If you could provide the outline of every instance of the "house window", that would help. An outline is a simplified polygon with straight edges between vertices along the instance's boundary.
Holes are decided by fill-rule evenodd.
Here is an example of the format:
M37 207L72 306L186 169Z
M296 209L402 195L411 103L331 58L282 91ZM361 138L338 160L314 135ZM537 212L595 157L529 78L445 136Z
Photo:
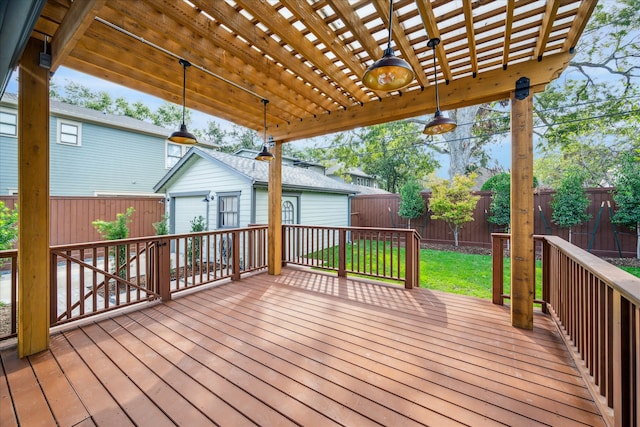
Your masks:
M169 168L173 167L183 156L186 152L188 147L180 144L176 144L167 142L167 148L166 167Z
M235 228L239 226L239 193L226 193L218 196L218 228Z
M0 111L0 134L8 135L13 136L17 136L17 116L16 114L3 111Z
M294 217L294 212L295 214L293 202L289 201L284 201L282 205L282 224L295 224Z
M81 146L81 123L68 121L58 120L57 142L60 144L68 145Z

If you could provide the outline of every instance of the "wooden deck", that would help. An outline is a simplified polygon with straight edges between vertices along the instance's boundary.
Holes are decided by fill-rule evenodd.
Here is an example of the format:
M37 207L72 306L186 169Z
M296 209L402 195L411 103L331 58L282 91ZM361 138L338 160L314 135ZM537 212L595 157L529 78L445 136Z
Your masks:
M550 318L537 314L534 332L511 328L507 308L493 305L488 301L421 289L411 290L344 279L287 267L281 276L258 274L236 282L204 290L169 302L53 335L50 350L21 360L13 349L1 350L2 374L0 381L0 425L45 426L137 425L146 426L340 425L437 426L462 425L476 426L509 425L601 426L605 424Z

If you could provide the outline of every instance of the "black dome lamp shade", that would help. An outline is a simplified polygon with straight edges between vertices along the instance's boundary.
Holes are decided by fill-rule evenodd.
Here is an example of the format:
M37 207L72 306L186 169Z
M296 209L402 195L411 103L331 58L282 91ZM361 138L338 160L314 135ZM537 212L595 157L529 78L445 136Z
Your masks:
M388 44L382 57L371 65L365 72L362 79L363 84L370 89L378 91L392 91L402 89L411 83L414 78L414 72L408 63L400 58L396 57L391 46L393 14L393 0L390 1Z
M185 122L185 116L186 78L186 71L187 67L191 66L191 63L183 59L180 59L179 62L183 67L183 91L182 102L183 100L182 109L182 122L179 130L172 133L169 137L169 141L181 144L190 145L196 144L197 140L195 136L188 131Z
M267 128L266 118L267 110L267 105L269 101L266 99L261 99L264 106L264 119L263 126L264 130L262 151L255 157L256 160L265 161L270 161L274 158L273 154L268 151L267 142L267 134L266 136Z
M424 128L423 133L429 135L434 135L446 133L454 130L457 126L456 121L447 117L440 111L439 104L439 100L436 65L436 46L440 43L440 39L436 38L433 38L426 44L433 49L434 65L435 92L436 96L436 111L433 120L428 123Z

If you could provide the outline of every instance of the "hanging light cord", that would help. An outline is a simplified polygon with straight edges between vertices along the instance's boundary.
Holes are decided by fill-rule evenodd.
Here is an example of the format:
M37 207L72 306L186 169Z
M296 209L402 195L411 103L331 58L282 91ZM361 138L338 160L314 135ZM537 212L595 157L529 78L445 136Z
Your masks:
M185 102L186 98L186 70L187 66L191 65L189 62L183 59L180 59L180 62L183 66L183 93L182 102L183 106L182 117L182 124L185 125L185 112L186 106Z
M393 17L392 19L393 13L393 0L391 0L390 3L389 22L389 26L388 43L387 50L391 48L392 36L392 23Z
M435 89L436 107L438 112L440 111L439 108L439 98L437 76L436 49L436 44L434 44L433 49L433 55L434 69Z
M266 147L267 141L267 105L269 101L270 100L262 98L262 101L264 105L264 119L263 124L264 134L263 138L265 148Z

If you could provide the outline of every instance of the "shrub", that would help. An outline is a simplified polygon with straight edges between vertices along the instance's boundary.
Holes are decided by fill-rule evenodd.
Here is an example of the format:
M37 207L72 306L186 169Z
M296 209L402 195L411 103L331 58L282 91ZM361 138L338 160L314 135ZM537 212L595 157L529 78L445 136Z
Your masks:
M7 207L4 202L0 201L0 250L5 250L12 249L18 237L18 211L17 207L13 210Z
M636 257L640 259L640 159L630 153L623 157L621 162L613 198L618 208L612 219L612 222L624 225L636 230L637 237L636 248Z
M429 209L433 212L432 219L442 219L448 224L454 235L455 246L458 247L458 240L459 230L467 223L473 220L473 212L480 197L472 194L470 190L474 187L475 173L468 176L460 175L455 175L451 182L443 179L433 178L430 184L432 190L432 194L429 205Z
M156 232L156 235L168 235L169 233L169 226L168 224L169 216L166 212L162 217L160 221L152 224L153 227Z
M115 221L94 220L92 224L104 240L113 240L126 239L129 234L128 223L131 221L131 217L135 211L133 207L128 207L125 213L117 213ZM116 269L115 270L121 278L126 278L126 272L123 268L127 261L126 245L117 245L117 256L112 251L111 255L114 255L117 261Z
M399 216L408 219L408 228L411 228L411 219L419 218L420 216L424 215L426 207L420 191L421 187L415 179L411 178L403 186L400 191L400 195Z
M201 250L201 236L197 237L193 237L189 238L188 242L187 255L188 259L187 261L189 266L197 265L199 262ZM205 218L201 215L193 218L190 222L191 226L191 232L200 232L206 230L206 225Z
M560 185L556 191L550 204L553 210L552 215L552 222L561 227L569 229L569 242L572 242L572 228L585 222L591 217L587 212L590 202L585 190L584 185L586 174L574 168L566 171L563 177Z

